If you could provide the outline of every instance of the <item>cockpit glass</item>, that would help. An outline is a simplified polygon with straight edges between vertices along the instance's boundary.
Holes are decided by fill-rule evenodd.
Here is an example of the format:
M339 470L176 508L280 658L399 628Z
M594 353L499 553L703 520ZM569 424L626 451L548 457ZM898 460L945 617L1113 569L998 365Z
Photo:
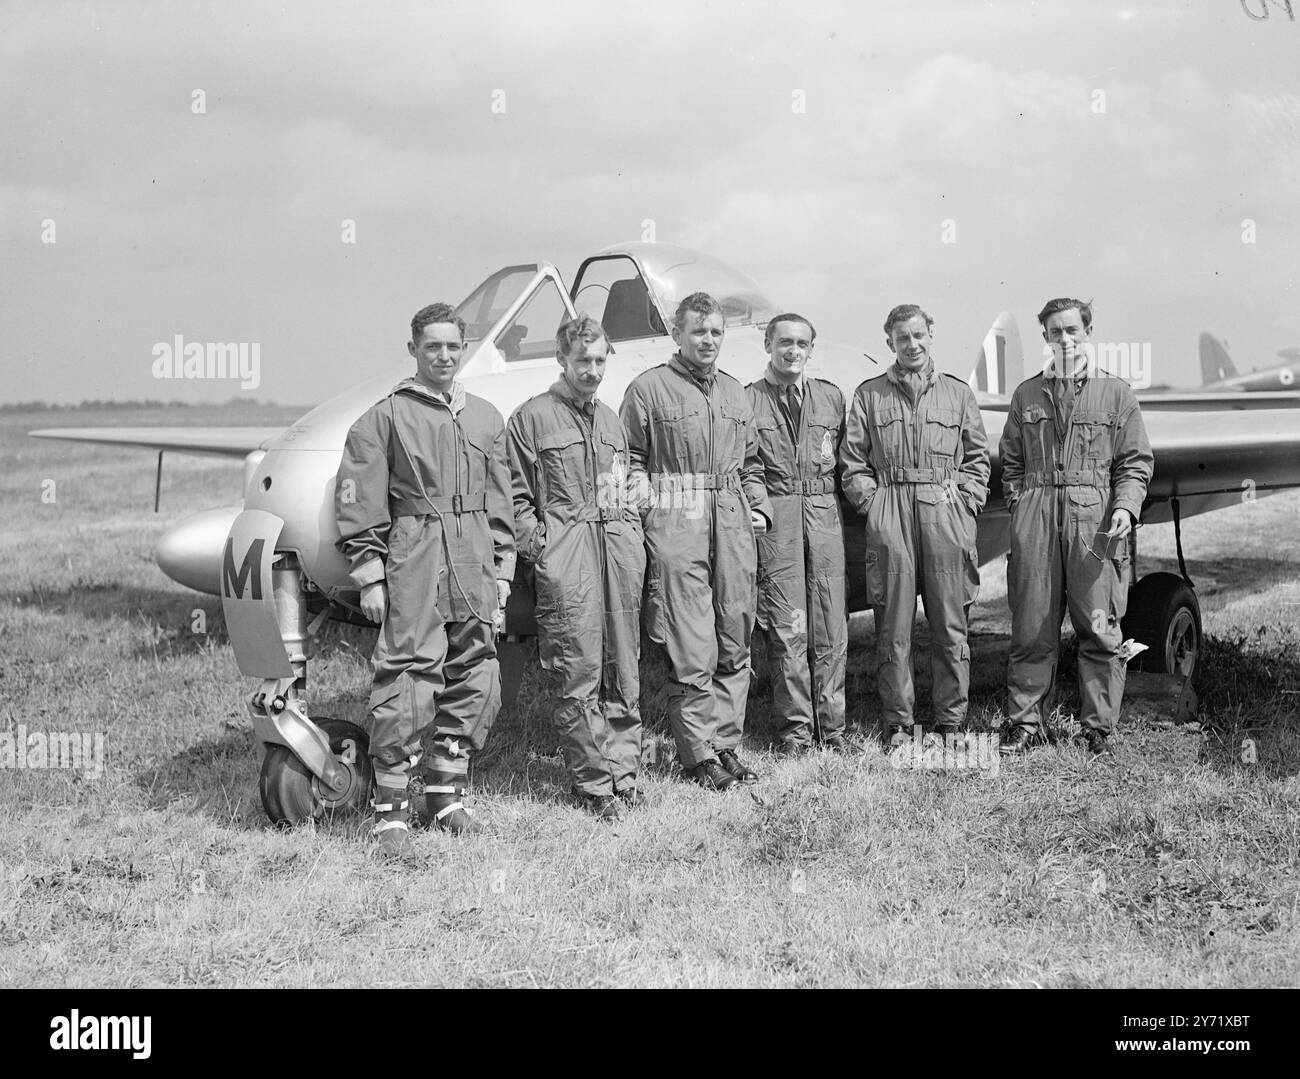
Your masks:
M489 332L538 272L538 266L533 264L505 267L490 276L456 307L456 312L466 323L465 337L467 342L480 340Z
M703 291L714 297L722 307L727 325L765 324L779 311L753 280L728 266L707 256L678 250L659 264L650 256L643 259L650 286L658 299L666 318L670 320L681 300L694 292Z

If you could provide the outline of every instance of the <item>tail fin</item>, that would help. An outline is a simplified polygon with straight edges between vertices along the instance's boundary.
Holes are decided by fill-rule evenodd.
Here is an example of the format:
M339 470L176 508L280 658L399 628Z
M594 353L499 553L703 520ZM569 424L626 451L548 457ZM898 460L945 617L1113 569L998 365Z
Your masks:
M1223 342L1207 332L1202 332L1199 341L1199 350L1203 384L1208 385L1236 376L1237 371Z
M1008 397L1024 377L1024 358L1018 326L1014 316L1005 310L997 316L983 342L968 382L975 391L996 397Z

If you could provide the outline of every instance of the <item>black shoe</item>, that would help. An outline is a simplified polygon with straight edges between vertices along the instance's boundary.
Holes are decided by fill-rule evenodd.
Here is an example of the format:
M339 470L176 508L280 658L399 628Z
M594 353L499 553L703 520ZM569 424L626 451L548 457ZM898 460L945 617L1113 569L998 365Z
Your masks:
M796 758L811 752L812 746L807 743L786 740L782 740L773 749L773 755L780 759Z
M722 767L738 781L744 784L750 785L757 783L759 779L758 773L742 762L733 750L725 750L718 753L718 760Z
M572 794L578 804L591 813L599 820L606 821L613 821L618 819L620 815L620 800L616 795L593 794L580 791L575 789Z
M1109 743L1106 733L1092 729L1088 729L1084 732L1087 743L1088 752L1094 756L1113 755L1113 749Z
M738 782L735 776L722 767L717 758L711 758L693 768L685 769L684 774L694 782L709 789L724 791L733 786Z
M428 827L433 827L456 835L479 834L485 831L483 824L476 820L461 800L466 794L466 780L464 775L431 768L425 772L423 788L424 796L423 805L418 807L422 822Z
M1036 728L1021 726L1017 726L1010 737L999 744L999 752L1003 755L1015 755L1025 752L1033 746L1041 743L1042 738Z
M913 729L909 727L890 727L888 734L887 748L891 750L907 744L913 740Z
M823 737L820 743L820 748L834 752L844 753L850 751L851 747L843 735L837 732Z
M649 805L650 800L635 787L629 787L617 791L617 797L629 808L637 809Z

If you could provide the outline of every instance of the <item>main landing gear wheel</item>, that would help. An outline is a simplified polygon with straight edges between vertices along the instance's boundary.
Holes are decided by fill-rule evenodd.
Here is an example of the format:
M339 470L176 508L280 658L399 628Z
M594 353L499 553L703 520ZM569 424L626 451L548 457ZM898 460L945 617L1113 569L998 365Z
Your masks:
M1146 575L1130 590L1126 617L1122 623L1124 635L1148 646L1148 651L1141 654L1133 663L1138 669L1153 673L1177 674L1189 678L1195 671L1202 644L1202 626L1198 600L1192 587L1178 574L1159 572Z
M259 789L264 809L272 822L278 825L292 825L311 818L328 820L354 812L361 814L368 812L373 779L367 735L361 728L350 722L329 718L314 718L315 722L329 738L331 749L348 778L347 785L338 792L327 789L285 745L268 746L259 777Z

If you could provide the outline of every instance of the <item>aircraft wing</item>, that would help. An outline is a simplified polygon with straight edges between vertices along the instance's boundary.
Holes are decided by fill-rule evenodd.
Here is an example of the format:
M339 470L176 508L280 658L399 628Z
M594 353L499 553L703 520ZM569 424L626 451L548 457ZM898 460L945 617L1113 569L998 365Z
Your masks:
M166 427L130 427L50 428L30 432L31 437L137 447L186 453L243 458L282 433L285 427L198 427L170 426Z
M1152 411L1201 411L1205 412L1227 410L1244 411L1300 408L1300 393L1293 391L1245 392L1241 390L1210 391L1198 391L1165 393L1152 391L1138 391L1137 395L1144 415Z
M1171 499L1178 498L1181 518L1245 503L1266 495L1300 488L1300 416L1290 410L1213 411L1196 415L1149 413L1144 405L1144 418L1155 457L1155 471L1141 519L1146 523L1172 520Z
M1273 494L1300 489L1300 414L1293 410L1208 411L1193 415L1177 411L1150 411L1143 402L1143 417L1155 459L1155 470L1140 517L1145 525L1172 521L1173 499L1177 499L1180 520L1244 504ZM989 438L992 469L989 500L980 518L979 555L981 564L1005 553L1010 547L1009 521L1002 491L998 443L1001 437L1005 408L980 404Z
M1155 459L1155 469L1141 519L1147 523L1171 520L1170 499L1180 499L1180 516L1187 517L1300 487L1300 416L1293 410L1213 411L1191 416L1177 412L1149 412L1144 404L1143 417ZM1003 510L997 442L1001 434L1001 418L995 427L988 417L985 422L990 438L993 475L990 485L989 509ZM983 405L984 412L996 412Z

